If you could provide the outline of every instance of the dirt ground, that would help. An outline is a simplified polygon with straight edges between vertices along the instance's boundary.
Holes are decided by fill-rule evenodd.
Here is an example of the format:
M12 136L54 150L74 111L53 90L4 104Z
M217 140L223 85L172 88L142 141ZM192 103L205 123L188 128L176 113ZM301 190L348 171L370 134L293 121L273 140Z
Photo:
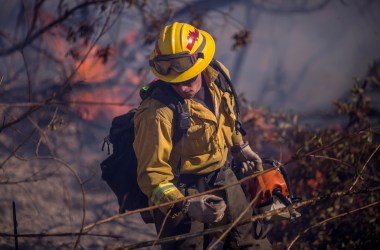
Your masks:
M60 130L52 132L46 132L49 137L49 143L43 143L39 144L37 139L19 149L15 155L8 160L8 156L12 154L11 150L17 143L17 139L10 133L0 133L1 148L0 161L5 163L0 170L0 233L7 234L13 234L12 202L15 201L18 229L18 234L51 234L74 233L80 230L84 217L84 226L117 214L118 208L116 197L101 178L99 163L108 155L100 150L103 139L108 131L103 127L91 126L85 123L70 123ZM155 230L153 224L145 224L138 213L130 216L96 226L90 233L97 236L81 236L78 249L112 249L116 247L155 239ZM73 249L77 236L53 237L18 237L19 249ZM13 237L0 237L0 249L14 249L15 241Z

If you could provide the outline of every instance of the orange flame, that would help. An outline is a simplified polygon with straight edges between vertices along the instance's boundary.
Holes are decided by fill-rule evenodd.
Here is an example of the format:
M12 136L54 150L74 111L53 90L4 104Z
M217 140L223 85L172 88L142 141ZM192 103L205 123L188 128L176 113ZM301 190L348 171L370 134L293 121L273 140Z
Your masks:
M94 90L90 92L80 92L75 96L76 102L80 103L71 105L81 114L83 119L88 120L111 119L116 116L120 115L129 111L132 107L124 103L124 99L128 91L126 86L115 86L111 88L99 88ZM112 103L121 105L106 105ZM89 105L84 105L86 103Z
M101 83L105 81L113 78L116 74L115 65L114 61L110 58L105 63L102 58L98 56L98 54L101 48L96 44L92 49L88 46L82 46L80 50L85 52L79 54L81 58L87 55L82 55L89 50L91 50L87 56L83 61L79 60L75 61L75 66L78 67L74 80L77 81L82 81L86 83ZM113 56L114 52L110 52L110 57L114 57Z
M103 47L100 45L86 45L83 41L79 40L75 48L65 37L66 29L61 25L55 25L48 33L44 33L42 37L43 46L53 53L55 58L71 68L78 68L74 76L73 81L88 84L99 84L94 89L83 91L78 89L70 94L68 98L76 103L70 106L80 114L83 119L88 120L105 119L110 119L115 116L123 114L132 107L122 103L129 94L130 90L125 83L138 85L141 80L139 75L131 69L127 69L120 78L121 86L116 85L104 87L101 85L106 81L113 81L117 73L115 57L118 53L123 53L123 48L135 42L137 36L137 32L132 32L126 33L121 42L108 47ZM40 24L45 25L55 20L55 17L46 11L41 11L39 17ZM111 105L116 103L120 103L120 105ZM116 54L116 48L120 51Z

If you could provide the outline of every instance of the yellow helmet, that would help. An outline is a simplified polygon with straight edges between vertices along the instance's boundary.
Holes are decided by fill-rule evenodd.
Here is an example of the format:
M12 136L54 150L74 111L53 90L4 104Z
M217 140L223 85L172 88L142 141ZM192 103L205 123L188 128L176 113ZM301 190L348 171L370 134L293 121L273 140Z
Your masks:
M176 83L186 81L196 76L204 70L210 63L215 53L215 44L214 40L210 34L202 30L197 29L193 26L185 23L174 22L173 24L164 27L159 36L154 49L151 53L149 62L152 73L161 80L171 83Z

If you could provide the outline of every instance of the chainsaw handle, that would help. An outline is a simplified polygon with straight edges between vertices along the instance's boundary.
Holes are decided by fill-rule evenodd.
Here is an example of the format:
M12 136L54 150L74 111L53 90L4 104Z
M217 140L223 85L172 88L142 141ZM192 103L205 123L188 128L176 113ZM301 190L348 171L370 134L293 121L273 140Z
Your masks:
M275 188L272 192L272 194L276 196L285 206L289 206L292 205L292 202L285 197L282 193L282 192L280 188ZM288 188L289 190L289 187Z

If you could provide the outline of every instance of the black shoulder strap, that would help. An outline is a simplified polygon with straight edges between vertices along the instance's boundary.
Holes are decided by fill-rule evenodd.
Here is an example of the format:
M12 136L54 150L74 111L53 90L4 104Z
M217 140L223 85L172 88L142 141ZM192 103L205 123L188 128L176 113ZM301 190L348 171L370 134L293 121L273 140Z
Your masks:
M154 83L148 88L143 91L143 96L140 91L140 96L144 99L149 96L154 99L159 101L170 108L173 112L174 118L174 126L173 139L172 137L173 144L177 143L187 131L190 126L190 116L189 109L184 99L180 96L166 83L162 81L158 81Z
M226 73L221 67L219 63L214 59L210 62L210 66L212 67L220 73L217 78L215 82L216 85L224 92L230 92L234 97L235 105L235 116L236 114L235 127L236 131L239 131L244 137L246 134L246 132L242 126L242 124L240 120L240 111L237 94L229 76Z

